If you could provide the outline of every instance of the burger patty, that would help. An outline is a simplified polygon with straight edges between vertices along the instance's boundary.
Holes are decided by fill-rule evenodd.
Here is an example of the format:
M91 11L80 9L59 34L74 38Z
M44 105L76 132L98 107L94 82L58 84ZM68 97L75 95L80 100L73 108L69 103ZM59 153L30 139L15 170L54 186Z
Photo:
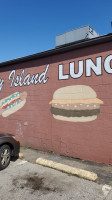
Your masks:
M68 110L62 109L51 107L51 113L55 115L58 115L68 117L79 117L86 116L84 117L98 115L100 113L100 109L86 110Z

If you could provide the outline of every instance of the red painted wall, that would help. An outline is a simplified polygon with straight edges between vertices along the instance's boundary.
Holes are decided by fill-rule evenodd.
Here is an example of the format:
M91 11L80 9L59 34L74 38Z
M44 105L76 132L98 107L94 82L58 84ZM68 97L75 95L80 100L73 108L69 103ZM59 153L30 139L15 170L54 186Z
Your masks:
M2 89L0 93L0 100L16 92L27 92L27 97L25 105L19 110L11 115L7 117L0 116L0 132L10 133L16 135L20 140L22 145L27 145L36 149L44 151L53 151L58 154L89 160L97 162L112 164L112 75L105 72L103 64L104 60L108 55L112 54L112 42L102 44L75 50L47 57L10 66L4 67L0 69L0 78L4 80L4 84ZM54 119L51 113L50 109L51 105L49 103L53 97L53 93L59 88L67 86L72 85L87 85L94 89L97 93L97 97L105 103L101 107L101 112L96 120L89 122L72 122L62 121ZM69 63L75 61L75 63L80 60L84 60L84 64L86 58L91 58L95 64L97 56L102 56L102 64L103 74L100 76L96 76L93 72L91 77L85 77L85 70L83 75L79 79L74 79L70 77L68 80L58 80L58 65L63 63L64 67L64 73L69 75ZM16 75L20 75L24 68L26 76L29 72L32 75L37 73L41 74L46 68L47 64L49 64L49 68L47 73L46 78L49 78L46 84L40 84L25 86L20 87L20 86L15 87L14 85L10 88L11 81L8 80L8 76L12 70L16 70ZM85 63L83 68L85 69ZM77 63L76 66L77 69Z

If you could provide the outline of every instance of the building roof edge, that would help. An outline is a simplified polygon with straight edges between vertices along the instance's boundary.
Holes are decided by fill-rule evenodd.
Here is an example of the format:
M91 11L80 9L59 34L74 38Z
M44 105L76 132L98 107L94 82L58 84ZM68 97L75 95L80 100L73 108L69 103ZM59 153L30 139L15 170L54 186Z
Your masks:
M34 54L19 58L7 61L0 63L0 67L5 67L11 65L18 64L22 62L25 62L33 60L44 57L53 55L57 54L62 53L73 50L86 47L107 42L112 41L112 33L98 37L90 39L84 40L69 44L57 47L53 49L38 53Z

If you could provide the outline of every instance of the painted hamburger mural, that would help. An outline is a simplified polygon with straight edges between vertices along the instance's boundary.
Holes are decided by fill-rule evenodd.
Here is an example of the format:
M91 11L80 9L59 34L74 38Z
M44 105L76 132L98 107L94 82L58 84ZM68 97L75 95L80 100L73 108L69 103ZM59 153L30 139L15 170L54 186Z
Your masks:
M54 118L59 120L75 122L86 122L90 121L95 120L100 113L100 104L103 104L103 101L97 98L97 94L96 93L90 86L82 85L71 85L73 86L68 86L61 88L60 88L54 92L53 98L51 102L50 100L51 108L51 113L52 113Z

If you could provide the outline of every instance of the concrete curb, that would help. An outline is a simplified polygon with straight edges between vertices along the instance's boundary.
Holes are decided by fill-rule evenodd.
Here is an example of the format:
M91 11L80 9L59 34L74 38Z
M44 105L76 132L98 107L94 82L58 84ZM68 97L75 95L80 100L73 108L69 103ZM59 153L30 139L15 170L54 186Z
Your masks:
M78 176L82 178L83 178L93 181L97 180L98 177L97 174L96 174L92 172L76 168L72 167L70 167L70 166L55 162L41 158L39 158L36 160L36 164L42 165L48 167L64 172L70 174Z
M20 159L24 158L24 154L23 153L19 153L19 157Z

